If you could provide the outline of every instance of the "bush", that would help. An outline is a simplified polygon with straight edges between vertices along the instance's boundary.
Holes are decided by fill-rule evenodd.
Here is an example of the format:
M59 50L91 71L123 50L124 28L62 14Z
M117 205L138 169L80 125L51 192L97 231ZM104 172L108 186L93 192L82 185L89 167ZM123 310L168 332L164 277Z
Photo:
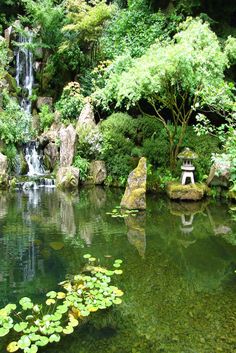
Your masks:
M85 181L88 175L88 169L89 171L90 162L86 159L79 156L81 155L76 155L73 165L77 168L79 168L80 174L79 173L80 180Z
M76 119L80 113L84 105L84 98L82 94L80 92L80 86L78 82L71 82L66 86L64 87L63 92L60 99L56 104L56 109L61 113L61 117L63 120L66 119Z
M2 95L3 99L3 111L0 112L0 139L4 141L7 144L12 144L20 142L20 143L24 142L29 134L29 118L27 114L22 110L16 100L8 95L5 90Z
M101 131L105 133L111 131L115 133L113 134L119 134L124 136L130 138L134 139L137 133L137 125L136 120L126 113L118 112L119 113L114 113L107 118L107 119L102 122L101 127Z
M54 115L51 111L48 105L43 105L39 114L40 122L40 128L42 131L49 128L50 127L54 120Z
M90 128L92 127L81 127L77 132L79 137L78 142L77 150L79 155L84 158L91 160L100 158L102 147L102 135L100 132L98 127Z

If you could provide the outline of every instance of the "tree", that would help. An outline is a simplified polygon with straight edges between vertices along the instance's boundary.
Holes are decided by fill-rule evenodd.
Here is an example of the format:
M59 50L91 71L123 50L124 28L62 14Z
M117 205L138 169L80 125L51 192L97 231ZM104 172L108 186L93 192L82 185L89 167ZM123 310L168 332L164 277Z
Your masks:
M151 115L156 117L163 125L167 133L170 147L170 165L172 169L175 167L176 159L190 119L198 110L208 110L215 111L224 116L229 112L236 109L233 84L226 82L224 73L229 64L227 52L223 51L217 37L211 30L208 24L199 19L188 18L181 26L180 30L170 41L158 42L149 48L143 56L130 61L129 68L121 73L117 71L114 63L109 75L105 83L105 87L95 92L95 97L98 103L107 108L115 102L116 107L124 107L128 109L133 106L139 107L140 111L144 113L141 102L145 100L150 106L152 111Z

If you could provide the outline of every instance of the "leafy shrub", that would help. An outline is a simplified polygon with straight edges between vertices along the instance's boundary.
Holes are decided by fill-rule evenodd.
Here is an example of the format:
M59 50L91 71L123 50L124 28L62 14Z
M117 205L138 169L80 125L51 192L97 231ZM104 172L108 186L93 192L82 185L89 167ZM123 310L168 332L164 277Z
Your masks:
M17 150L14 144L8 144L7 146L6 144L3 150L3 153L7 156L8 162L8 167L10 171L14 171L16 169L17 159Z
M61 114L62 119L76 119L80 113L84 105L84 98L80 92L80 86L78 82L71 82L66 86L64 87L63 92L60 99L56 104L56 108Z
M29 133L29 117L20 107L16 100L8 95L5 90L2 95L3 99L3 111L0 111L0 139L4 141L7 144L11 144L20 142L21 144L26 139Z
M102 122L101 127L101 131L104 132L111 131L115 133L113 134L117 134L117 133L130 138L134 138L137 133L137 127L136 120L126 113L118 112L119 113L114 113L107 118L107 119Z
M81 155L76 155L73 165L78 168L79 168L80 174L79 173L80 180L85 181L88 175L88 169L89 171L90 162L86 159L79 156Z
M42 131L49 128L50 127L54 120L54 115L51 111L48 105L43 105L39 114L40 122L40 128Z
M94 159L98 159L100 156L102 148L102 135L100 132L98 127L81 127L77 132L79 137L78 142L77 151L80 156L89 160Z

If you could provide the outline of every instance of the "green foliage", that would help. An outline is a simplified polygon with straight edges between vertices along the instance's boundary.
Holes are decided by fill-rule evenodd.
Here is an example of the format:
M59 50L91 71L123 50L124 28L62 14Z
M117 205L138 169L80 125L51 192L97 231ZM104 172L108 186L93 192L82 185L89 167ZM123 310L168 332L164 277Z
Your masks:
M130 8L118 11L107 27L100 41L103 53L108 58L113 59L126 51L129 51L132 57L139 57L144 54L147 49L158 39L163 40L170 38L170 35L176 32L178 24L182 18L177 16L170 15L169 17L160 11L156 13L151 12L149 8L142 3L141 6L137 6L136 1Z
M5 90L2 95L3 99L3 111L0 111L0 139L4 141L7 144L22 142L26 140L29 129L29 118L27 114L21 109L15 99L9 96Z
M28 20L33 28L38 28L39 32L40 41L38 44L39 47L44 47L53 50L57 48L62 38L61 29L63 25L64 13L64 9L62 5L56 5L55 0L22 0L26 10L27 16L22 19L24 23L24 20L27 24Z
M88 169L89 171L90 162L86 159L79 156L81 155L76 155L73 164L75 167L79 168L80 174L79 173L80 180L85 181L88 175Z
M6 73L6 67L8 63L9 59L8 60L7 50L6 41L2 38L0 38L0 79L1 81L4 77ZM0 87L1 89L1 85L0 83Z
M208 24L203 22L199 19L189 19L181 25L180 31L174 36L172 41L158 42L150 47L142 57L132 60L126 70L121 72L115 69L111 71L104 88L97 91L95 95L99 104L106 109L115 102L117 108L125 105L127 110L133 106L138 106L141 111L140 103L142 99L146 100L150 105L156 118L162 123L167 132L170 146L170 164L174 167L177 155L185 133L189 120L196 110L204 109L206 106L213 111L221 112L222 108L226 111L231 111L235 108L233 95L234 87L225 81L224 72L229 64L227 54L223 52L217 37L210 29ZM163 111L168 111L174 125L174 129L167 123ZM181 128L178 133L178 124ZM117 68L114 63L113 68Z
M51 110L49 106L47 105L43 105L40 110L39 114L40 122L40 128L42 131L46 130L50 127L54 120L54 115Z
M16 339L7 345L7 352L14 352L20 349L25 353L37 353L39 348L55 342L56 343L60 341L62 335L68 335L73 333L75 328L81 324L90 314L100 309L104 309L108 308L114 304L118 305L123 301L119 298L124 294L121 290L111 284L111 276L122 274L121 266L122 260L115 260L112 270L108 270L102 267L96 265L96 259L89 254L85 254L84 257L88 262L83 273L78 275L72 276L59 284L63 287L63 291L51 291L47 293L45 303L39 304L33 303L31 299L27 297L21 298L18 305L14 304L9 304L0 310L0 337L8 336L10 334Z
M77 154L84 158L89 159L87 160L99 159L101 154L102 146L102 139L103 139L98 127L95 127L85 126L76 131L79 137L78 142L77 150Z
M84 103L84 98L80 92L80 86L78 82L70 82L64 87L63 92L60 99L56 104L55 106L57 110L61 113L61 117L63 120L66 119L76 119L80 113L83 107Z
M10 171L14 171L16 166L17 149L16 148L14 144L6 144L3 149L3 154L7 156L8 163L8 167Z

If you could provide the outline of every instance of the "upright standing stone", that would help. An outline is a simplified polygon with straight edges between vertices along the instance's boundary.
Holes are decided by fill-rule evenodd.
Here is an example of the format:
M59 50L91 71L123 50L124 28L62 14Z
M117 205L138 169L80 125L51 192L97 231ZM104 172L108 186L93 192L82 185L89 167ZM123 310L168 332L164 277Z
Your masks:
M93 108L88 98L87 101L79 116L76 127L77 132L78 131L82 128L94 128L96 125L93 109Z
M60 132L59 133L61 143L60 146L60 167L68 167L72 165L75 152L76 144L76 132L73 126L71 124L66 128L61 128Z
M126 189L120 204L122 208L133 209L137 209L142 210L146 209L146 181L147 175L146 158L142 157L139 162L138 166L131 172L128 178Z

